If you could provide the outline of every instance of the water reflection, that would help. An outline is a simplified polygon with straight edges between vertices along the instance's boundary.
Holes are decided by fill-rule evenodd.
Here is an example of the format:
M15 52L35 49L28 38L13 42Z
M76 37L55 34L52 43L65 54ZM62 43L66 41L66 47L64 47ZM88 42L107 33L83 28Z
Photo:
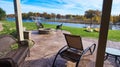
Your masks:
M84 28L90 26L90 24L79 24L71 23L59 22L42 22L48 24L53 24L58 25L62 23L63 23L63 26L67 26L80 28ZM112 30L120 30L120 25L112 25L108 27L111 27ZM92 24L91 27L94 28L100 28L100 25L98 24Z
M84 28L88 26L90 26L90 24L81 24L71 23L59 22L43 22L45 21L41 22L42 23L51 24L58 25L62 23L63 23L63 26L67 26L80 28ZM110 26L113 27L110 29L115 30L120 30L120 25L118 24ZM90 27L95 28L99 28L101 26L97 24L92 24L92 26ZM25 19L21 21L25 22L35 22L33 20ZM8 18L5 20L10 21L15 21L15 18Z

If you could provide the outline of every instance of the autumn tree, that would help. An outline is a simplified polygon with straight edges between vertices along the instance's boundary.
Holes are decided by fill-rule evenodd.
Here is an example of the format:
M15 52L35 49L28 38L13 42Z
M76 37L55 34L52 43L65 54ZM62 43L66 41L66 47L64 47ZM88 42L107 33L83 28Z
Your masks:
M65 16L67 20L68 19L72 19L73 18L71 14L69 14Z
M93 17L97 17L101 16L101 12L98 10L87 10L87 12L86 10L84 15L87 19L91 19L90 26L91 28L92 23L93 19L92 21Z
M46 14L48 15L44 18L48 19L51 19L51 15L49 14Z
M51 18L56 18L56 14L55 13L51 13Z
M60 16L62 15L58 14L57 13L56 18L60 19L62 17Z
M118 16L112 16L112 19L113 23L120 22L120 15Z
M40 13L37 12L35 13L34 14L35 17L40 17Z
M22 19L28 19L29 17L27 13L22 13Z

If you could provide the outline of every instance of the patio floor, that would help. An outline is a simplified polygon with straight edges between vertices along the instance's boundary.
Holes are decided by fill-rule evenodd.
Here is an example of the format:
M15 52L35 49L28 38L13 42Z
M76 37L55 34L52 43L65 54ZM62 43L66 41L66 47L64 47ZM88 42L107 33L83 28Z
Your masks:
M32 30L31 39L35 41L35 45L30 49L31 54L30 52L30 57L27 57L24 62L23 65L23 67L53 67L51 66L53 62L53 60L54 58L59 49L65 45L66 45L66 42L62 33L68 33L70 32L63 31L57 30L59 31L56 31L50 34L38 34L38 32L37 31L33 31ZM82 57L82 59L79 64L79 67L95 67L96 49L93 55L89 55L89 51L87 54ZM74 63L70 62L71 61L67 61L58 57L56 65L56 67L73 67ZM120 67L118 66L117 65L113 60L115 59L107 58L109 59L104 62L104 67ZM81 39L89 42L92 42L97 44L98 43L97 39L85 38L83 38ZM117 43L115 43L110 41L110 42L107 43L110 44L112 44L110 43L117 45ZM115 46L107 45L110 47L114 47ZM118 43L120 43L119 41Z

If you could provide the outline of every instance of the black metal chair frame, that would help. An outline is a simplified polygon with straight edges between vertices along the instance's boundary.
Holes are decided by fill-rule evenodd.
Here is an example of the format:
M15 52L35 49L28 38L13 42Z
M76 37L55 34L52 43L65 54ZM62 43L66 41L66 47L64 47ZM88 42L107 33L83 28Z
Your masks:
M91 56L95 50L96 46L96 44L94 42L92 45L84 50L80 50L80 54L78 59L76 60L72 58L69 58L75 61L73 62L76 62L76 66L74 67L78 67L79 62L84 54L88 51L90 51ZM74 49L75 48L71 48L69 45L66 45L60 49L56 55L52 65L52 67L55 67L55 62L57 58L58 54L59 55L62 57L61 55L63 52L68 50L74 51ZM91 49L93 46L93 50ZM66 35L65 33L64 35ZM68 44L68 42L66 43ZM66 40L66 37L65 38ZM77 50L78 50L78 49L77 48ZM72 50L72 49L73 49L73 50Z
M60 29L61 31L62 29L62 25L64 24L61 24L56 26L56 30Z
M35 22L37 27L37 29L42 28L44 28L43 24L39 22Z

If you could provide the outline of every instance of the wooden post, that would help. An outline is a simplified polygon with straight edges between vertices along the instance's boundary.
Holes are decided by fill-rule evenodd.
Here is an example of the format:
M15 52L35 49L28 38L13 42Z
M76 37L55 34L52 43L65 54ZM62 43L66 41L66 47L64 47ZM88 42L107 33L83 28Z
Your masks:
M30 40L31 39L30 35L31 37L31 32L29 31L24 31L24 39L26 39Z
M107 38L109 26L110 19L111 11L112 4L112 0L103 0L102 16L101 21L100 31L98 45L97 53L96 62L96 66L94 67L103 67L104 61L105 50L106 48Z
M14 8L16 21L16 28L18 37L18 41L22 41L24 39L23 36L24 35L23 32L22 19L20 6L20 0L14 0Z

